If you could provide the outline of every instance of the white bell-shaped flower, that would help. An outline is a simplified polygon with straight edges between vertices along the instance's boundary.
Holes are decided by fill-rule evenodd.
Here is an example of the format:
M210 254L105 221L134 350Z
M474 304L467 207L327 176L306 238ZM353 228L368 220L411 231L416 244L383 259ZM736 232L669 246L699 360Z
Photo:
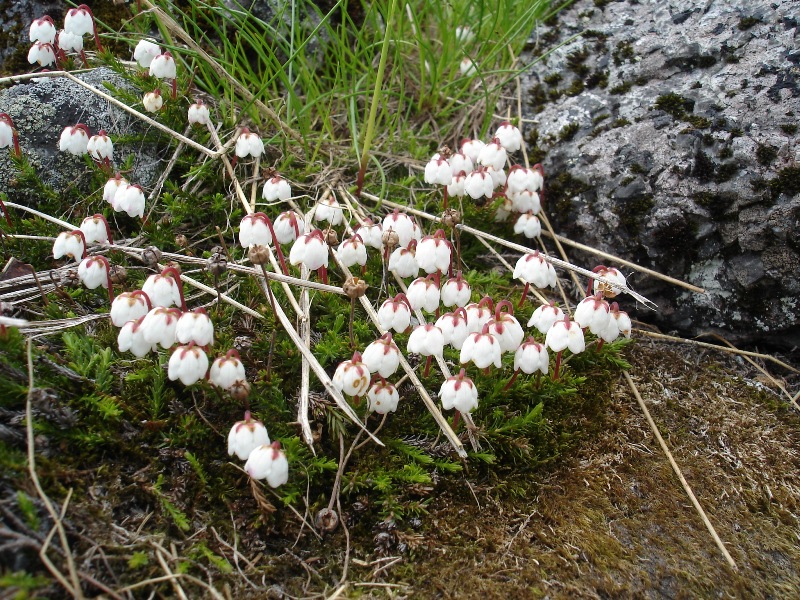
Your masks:
M464 308L460 307L453 312L447 313L440 316L435 323L438 328L442 331L445 344L449 344L457 350L461 350L465 340L470 333L467 322L467 315Z
M452 154L448 160L451 168L453 177L454 177L461 173L465 175L471 173L474 169L474 165L472 159L463 152L458 152Z
M543 334L546 334L556 321L563 319L564 313L553 301L549 304L544 304L535 309L530 319L527 324L528 327L534 327Z
M434 277L429 276L415 279L408 287L406 294L413 310L423 310L429 313L434 313L439 308L440 300L440 293L438 284Z
M78 276L82 283L89 289L95 289L101 286L107 289L111 287L109 276L109 264L107 260L104 256L92 256L83 259L78 267Z
M113 156L113 143L107 134L104 130L100 130L97 134L91 137L87 143L87 151L92 158L99 162L110 162Z
M476 200L482 197L491 198L494 191L494 183L490 174L484 168L480 168L467 175L464 185L464 190L472 199Z
M522 133L517 127L506 121L500 125L495 134L495 138L507 152L513 152L518 150L521 148L523 141Z
M388 332L368 345L362 354L362 362L372 374L376 372L382 377L389 377L396 372L400 364L401 353L399 348L393 340L390 332Z
M314 220L328 222L330 226L334 227L340 224L344 221L344 217L342 209L336 198L331 197L321 199L317 204L314 213Z
M272 244L273 239L268 221L268 217L262 212L245 215L240 224L239 237L240 245L245 248L249 248L258 245L267 246Z
M466 306L465 310L467 317L468 328L470 333L477 333L482 331L484 327L493 316L493 301L488 297L484 297L479 303L471 303Z
M153 307L169 307L175 305L184 308L183 292L179 274L176 269L171 267L165 269L159 274L153 274L148 277L142 286L142 290L146 293L150 300Z
M85 254L85 249L86 245L83 233L79 230L75 230L71 232L61 232L56 238L53 245L53 254L54 258L58 259L66 256L78 260L82 259Z
M546 347L530 337L516 349L514 359L514 370L522 372L529 375L538 371L546 375L549 368L549 357Z
M95 214L84 219L81 224L80 229L83 232L85 243L90 244L99 242L104 243L112 243L110 228L106 219L102 214Z
M48 67L52 65L56 62L56 55L52 44L39 42L34 42L29 51L27 57L29 64L33 64L37 63L43 67Z
M151 310L150 301L146 294L141 290L136 290L132 292L124 292L116 296L111 305L109 314L112 324L117 327L121 327L128 321L141 319Z
M338 365L333 377L332 382L335 388L345 394L356 397L361 396L367 391L370 381L370 373L368 368L362 361L360 352L355 352L352 359L344 361Z
M83 52L83 37L65 30L58 31L57 40L57 47L65 52L72 52L79 53Z
M417 277L420 269L416 259L414 249L417 243L413 242L412 248L397 247L389 257L388 270L396 273L399 277L404 278Z
M244 466L244 469L250 477L257 480L266 479L268 484L274 489L284 484L288 481L288 462L284 453L280 449L280 443L276 441L269 445L261 445L252 450Z
M415 229L415 223L413 219L405 213L401 213L396 209L384 218L382 224L382 228L384 233L390 229L397 233L399 240L399 247L404 248L408 247L412 239L417 239Z
M555 271L551 264L536 250L532 253L523 255L517 262L514 269L513 277L520 280L527 285L532 285L537 288L555 287L557 283L557 276Z
M472 59L466 56L461 60L459 67L460 72L462 76L469 77L475 75L477 72L477 67L475 63Z
M431 236L425 236L417 245L415 256L417 263L421 269L427 273L446 272L450 269L452 257L452 247L443 230L439 229Z
M151 61L149 67L149 73L151 77L168 80L176 80L176 62L172 55L169 51L167 51L154 57Z
M35 19L31 22L29 32L30 42L39 42L48 44L52 44L55 42L56 34L56 29L53 20L50 16L46 15L45 16Z
M141 326L145 340L153 346L158 345L165 349L172 347L176 342L176 332L178 321L182 314L181 310L177 308L168 308L157 306L149 311L143 320Z
M505 186L507 178L505 171L502 169L497 169L492 166L484 167L486 173L490 176L492 183L493 189L501 188Z
M585 350L585 340L583 331L578 323L570 320L568 315L565 315L563 319L555 322L546 334L545 345L553 351L559 353L568 348L574 353L579 353Z
M62 132L59 141L59 150L63 152L67 152L77 156L87 153L87 148L90 135L89 128L84 124L80 123L73 126L68 126Z
M294 211L284 211L278 215L273 224L276 238L279 244L285 244L292 243L301 235L306 233L305 223L303 216Z
M601 292L605 298L613 298L622 293L627 286L627 282L625 277L617 268L601 265L592 270L593 272L612 283L607 283L594 279L590 280L589 293Z
M184 385L189 386L204 378L208 370L209 363L206 353L199 347L191 343L186 346L179 346L173 351L168 364L168 377L171 381L180 380Z
M190 125L208 125L210 122L210 112L208 107L199 97L195 102L189 106L187 113L187 120Z
M217 357L212 364L209 373L209 382L214 385L222 389L229 390L238 384L246 381L246 375L244 366L240 359L238 352L234 349L230 349L224 356Z
M313 271L328 266L328 247L321 230L315 229L314 231L301 235L294 243L290 251L290 264L295 265L303 264L309 269Z
M453 175L453 171L449 162L436 152L424 168L424 181L429 184L434 184L447 185L451 183Z
M465 186L467 174L463 172L453 176L453 178L447 186L447 192L450 197L463 197L466 193Z
M143 191L140 185L134 184L122 183L118 187L113 199L112 206L117 212L125 212L131 217L144 217L144 212L146 199Z
M381 250L383 246L383 231L380 223L373 223L371 219L369 219L356 229L356 234L360 236L366 246L379 250Z
M265 200L270 202L277 201L283 201L287 200L291 197L292 193L291 187L288 181L277 174L266 181L262 190L262 196Z
M393 298L388 299L383 303L377 312L377 316L381 329L388 331L391 330L400 333L404 331L410 326L411 314L410 304L404 294L399 294Z
M505 301L498 302L495 309L494 318L490 319L487 324L488 330L491 335L495 336L500 344L501 353L510 352L514 351L522 342L524 338L524 332L521 325L513 314L513 306L509 301Z
M490 143L485 145L479 153L477 163L486 167L490 166L499 171L504 169L507 161L507 154L505 149L497 138L495 138Z
M631 320L627 312L620 310L618 304L615 302L610 305L611 320L616 322L616 327L620 335L630 339L631 334L632 324Z
M514 232L518 234L523 234L526 238L532 239L541 235L541 224L539 219L532 212L520 214L514 225Z
M260 156L264 151L264 145L262 140L257 134L250 132L249 128L244 127L236 141L235 148L235 153L238 158L245 158L249 156L255 158Z
M156 89L144 94L142 102L146 111L155 113L161 110L163 106L163 98L160 89Z
M489 332L488 324L485 325L480 333L469 333L461 348L459 361L462 364L472 361L480 370L486 368L493 364L498 368L502 366L501 357L501 349L499 341Z
M369 389L367 393L368 403L368 410L384 415L390 412L395 412L400 399L398 391L394 385L382 379L378 379Z
M366 265L367 259L367 253L366 246L361 238L357 235L346 239L342 242L337 250L337 256L344 266L349 268L357 264L361 266Z
M117 210L115 206L115 197L116 193L123 184L128 184L128 181L122 177L118 172L116 175L108 180L104 186L103 191L103 200L111 204L114 209Z
M193 342L197 345L203 347L209 346L213 343L214 329L213 324L204 308L198 308L191 312L184 312L180 317L178 321L175 334L178 342L182 344L186 344Z
M441 301L444 306L448 308L455 306L462 307L466 306L469 302L472 290L467 280L463 278L461 271L458 271L455 277L449 279L441 286Z
M576 308L573 319L583 328L588 328L593 334L598 335L608 326L609 319L611 319L609 304L603 299L602 293L598 293L593 296L589 296L580 302Z
M478 393L477 388L474 383L465 373L465 369L462 368L458 375L452 376L447 378L440 388L439 393L439 397L445 410L454 409L464 414L469 413L478 406Z
M133 57L136 62L142 67L148 69L155 57L159 56L162 53L160 47L151 39L142 39L137 44L134 50Z
M18 134L9 115L6 113L0 113L0 148L4 148L13 146L18 157L20 154L18 138Z
M542 178L538 171L518 165L514 165L509 171L507 179L508 193L518 193L524 191L530 191L535 192L542 188Z
M477 165L479 156L486 144L482 141L477 139L466 139L461 142L460 150L462 154L469 158L473 166L473 170Z
M83 4L75 8L70 9L65 16L64 29L69 32L81 36L93 33L95 28L93 16L91 11L87 5Z
M436 326L432 324L420 324L412 332L409 337L407 345L407 352L419 354L423 356L443 356L444 338L442 331Z
M517 192L507 192L507 197L514 211L521 213L530 213L534 215L538 214L541 209L541 201L538 193L530 190L524 190Z
M144 338L143 331L141 327L143 317L136 320L130 320L124 323L118 335L118 348L120 352L129 351L139 359L155 349L154 345L150 343Z
M235 455L241 460L246 461L254 449L260 446L270 444L269 436L266 428L261 421L251 417L250 411L245 411L244 420L237 422L232 426L228 436L228 452L229 456Z

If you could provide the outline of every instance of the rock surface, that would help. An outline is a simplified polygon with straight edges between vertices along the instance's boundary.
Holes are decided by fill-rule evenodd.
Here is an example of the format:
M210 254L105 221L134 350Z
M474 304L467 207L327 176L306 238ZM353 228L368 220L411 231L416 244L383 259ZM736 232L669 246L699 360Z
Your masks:
M712 330L735 342L790 346L800 345L800 135L800 51L798 47L800 11L793 1L663 2L648 0L616 2L580 0L541 30L533 55L552 51L532 66L524 83L529 117L534 121L526 130L534 159L543 161L550 185L548 210L557 233L705 288L706 294L692 293L637 273L629 278L635 287L659 305L658 313L638 310L638 317L690 336ZM556 47L576 34L577 39Z
M87 159L59 151L58 144L61 133L65 127L81 122L87 125L93 134L104 128L115 143L113 164L117 169L132 157L132 167L125 177L130 181L146 186L154 182L158 175L160 160L149 142L143 150L141 142L119 143L121 136L140 136L145 129L144 124L131 114L113 106L89 90L64 78L38 78L0 92L0 111L10 115L19 133L21 149L46 185L60 194L76 186L82 192L95 191L86 189L91 179L91 171L86 163ZM10 184L16 176L17 170L8 152L0 152L0 190L7 193L10 200L27 205L36 200L31 190L17 188ZM100 91L106 91L103 83L109 83L116 87L124 88L128 86L123 78L106 68L100 68L77 76Z

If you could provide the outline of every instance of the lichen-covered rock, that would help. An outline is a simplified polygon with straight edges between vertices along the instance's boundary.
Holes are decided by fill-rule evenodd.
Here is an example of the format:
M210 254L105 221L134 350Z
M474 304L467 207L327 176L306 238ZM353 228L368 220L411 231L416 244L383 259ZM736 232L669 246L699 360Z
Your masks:
M91 179L91 170L82 157L59 151L58 144L61 133L65 127L81 122L86 124L94 134L103 128L115 142L122 136L131 137L142 134L146 125L129 113L111 105L105 100L80 85L65 78L40 78L16 85L0 92L0 112L8 113L18 130L22 152L36 170L43 184L60 193L75 189L85 193L95 191L88 189ZM123 165L129 155L133 155L132 169L125 177L147 188L158 177L159 159L148 142L148 151L142 152L142 142L130 143L115 143L113 166ZM31 190L12 185L18 172L8 152L0 152L0 190L7 193L10 200L26 204L35 199ZM109 83L118 88L128 87L124 79L107 68L99 68L77 76L95 88L108 93L103 82Z
M579 0L543 30L534 53L541 54L582 31L583 35L540 59L526 75L527 104L534 123L527 131L533 157L542 160L550 182L547 208L559 233L707 289L705 294L695 294L642 275L632 275L628 281L661 306L657 315L640 309L637 316L689 335L713 330L736 342L800 345L800 236L797 232L800 221L800 60L797 5L790 0L711 3L694 0L664 3L653 0L603 2Z

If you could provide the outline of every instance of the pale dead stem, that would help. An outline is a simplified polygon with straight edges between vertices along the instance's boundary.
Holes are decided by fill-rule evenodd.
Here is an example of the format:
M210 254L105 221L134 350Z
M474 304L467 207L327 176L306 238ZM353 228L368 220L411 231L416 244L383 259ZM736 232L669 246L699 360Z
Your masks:
M644 414L647 421L662 450L666 456L675 474L678 478L683 488L713 539L715 543L724 556L729 565L735 570L739 569L729 553L693 492L691 488L687 482L662 436L633 380L627 371L623 371L623 375Z

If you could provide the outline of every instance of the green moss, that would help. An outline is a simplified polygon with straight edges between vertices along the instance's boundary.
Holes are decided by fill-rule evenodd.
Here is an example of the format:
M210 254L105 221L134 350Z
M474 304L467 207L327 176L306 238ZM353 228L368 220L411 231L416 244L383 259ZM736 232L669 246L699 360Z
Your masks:
M543 80L546 83L551 86L555 86L562 81L563 77L560 72L554 72L544 77Z
M633 176L627 176L620 180L619 186L624 187L633 182L636 178Z
M644 194L621 202L613 209L618 216L621 224L630 234L635 235L641 231L644 219L653 208L655 203L652 195Z
M737 26L739 30L743 31L751 28L757 24L761 23L761 19L757 17L753 16L749 16L747 17L743 17L739 22Z
M572 122L561 129L558 137L559 141L567 141L573 139L573 138L580 128L579 122Z
M600 87L602 89L606 88L608 83L608 71L597 70L597 71L592 72L586 80L586 85L588 89L592 89L596 87Z
M627 92L632 88L633 84L632 82L623 82L615 86L610 89L609 92L614 95L619 95L623 94Z
M568 171L558 173L555 177L549 179L548 188L548 198L556 217L560 219L567 219L570 212L570 200L574 197L579 195L591 189L592 185L574 177Z
M528 103L535 112L539 112L549 101L547 89L542 84L537 84L528 89Z
M629 169L631 173L638 174L645 174L647 171L643 166L638 163L634 163L630 165Z
M625 62L634 62L635 58L635 53L633 49L632 43L628 41L620 42L612 53L613 62L616 66L620 66Z
M756 150L755 155L757 160L760 165L767 166L773 162L777 156L777 149L771 146L759 143Z
M777 199L781 194L785 194L789 196L793 196L800 193L800 167L796 166L791 166L780 170L775 178L767 180L763 179L756 180L752 182L753 188L758 191L763 190L767 190L773 200Z
M780 128L784 133L788 135L793 135L797 133L798 128L797 124L782 124L781 123Z
M712 123L709 118L693 115L684 119L697 129L702 129L710 127Z
M575 79L569 87L565 91L566 95L573 97L578 95L585 90L585 85L582 79Z
M631 122L626 118L619 118L617 119L611 123L611 128L617 128L625 126L630 124Z
M723 213L733 204L735 197L727 195L709 192L697 192L692 195L692 199L700 206L707 209L713 214L717 215Z
M731 147L730 146L726 146L722 148L718 154L719 159L727 159L732 157L733 155L733 151Z
M686 98L675 93L668 93L657 97L654 108L661 110L671 115L677 119L683 119L687 113L691 113L694 108L694 100Z

